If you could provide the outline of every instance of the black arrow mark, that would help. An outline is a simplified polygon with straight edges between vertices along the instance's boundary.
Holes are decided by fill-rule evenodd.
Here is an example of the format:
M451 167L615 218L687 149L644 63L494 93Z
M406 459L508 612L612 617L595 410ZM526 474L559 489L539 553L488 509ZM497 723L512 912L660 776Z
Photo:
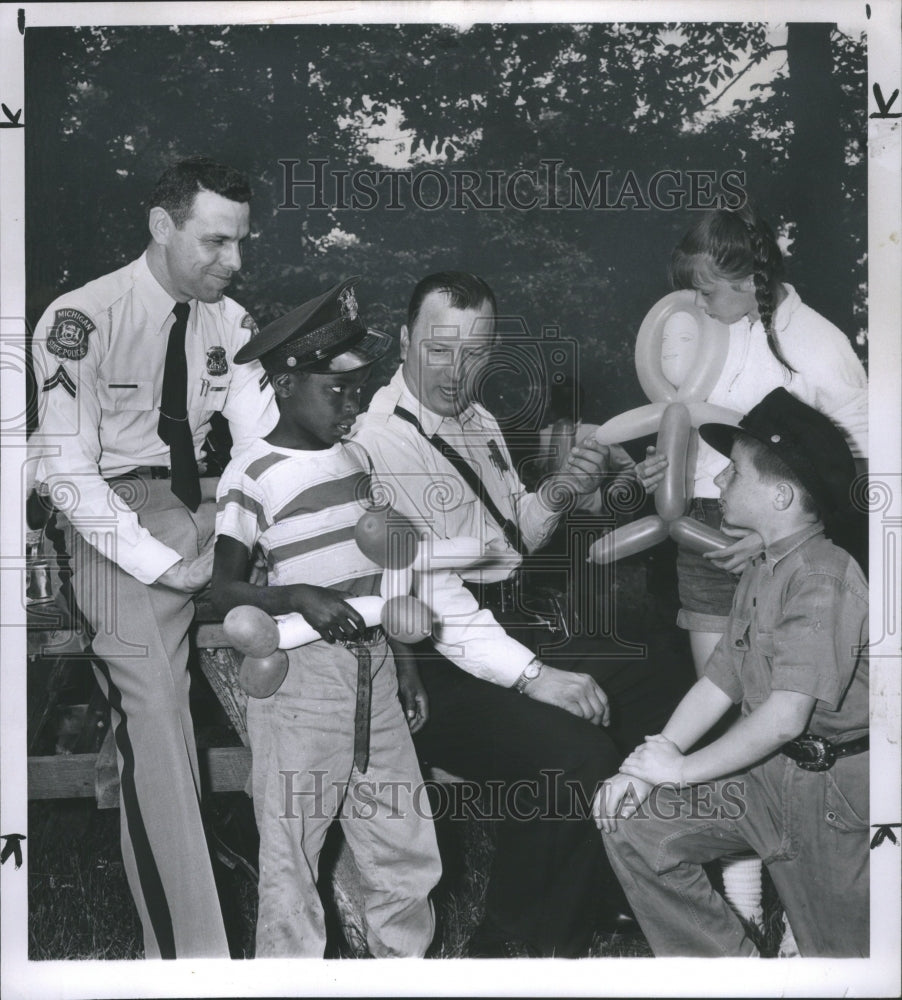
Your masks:
M0 103L0 107L9 120L7 121L0 121L0 128L21 128L25 125L19 121L22 113L21 107L15 114L4 103Z
M22 864L22 851L21 842L27 839L25 835L15 834L0 835L0 839L6 841L5 845L0 853L0 865L4 864L12 854L14 858L14 865L15 869L19 869Z
M896 837L892 830L893 827L900 828L900 823L892 823L888 824L881 824L875 825L876 831L870 843L870 848L873 849L879 846L888 838L893 845L897 843Z
M879 109L879 111L870 114L870 118L890 119L895 118L902 118L902 112L894 113L889 113L889 109L894 103L900 92L898 88L894 90L892 94L887 101L885 101L879 83L873 84L873 93Z

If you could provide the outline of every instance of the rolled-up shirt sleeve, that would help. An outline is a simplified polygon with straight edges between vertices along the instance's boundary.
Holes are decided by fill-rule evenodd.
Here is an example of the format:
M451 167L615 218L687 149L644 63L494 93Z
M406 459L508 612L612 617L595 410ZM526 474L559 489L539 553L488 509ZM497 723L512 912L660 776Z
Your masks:
M721 637L714 650L703 669L703 675L719 687L731 700L735 704L741 703L743 696L743 691L737 663L731 648L729 633L724 633Z

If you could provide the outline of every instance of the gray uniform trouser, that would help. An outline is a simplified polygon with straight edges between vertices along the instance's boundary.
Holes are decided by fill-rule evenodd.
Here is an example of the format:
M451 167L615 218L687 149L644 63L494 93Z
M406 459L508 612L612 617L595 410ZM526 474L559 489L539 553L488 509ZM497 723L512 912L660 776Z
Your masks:
M193 726L189 709L188 632L193 616L192 596L162 586L141 584L88 544L60 517L73 563L73 589L78 606L96 633L93 643L96 677L110 704L120 779L121 844L127 878L142 922L146 957L228 957L229 952L200 811L200 784ZM188 559L194 558L212 537L215 519L214 479L201 480L205 500L194 514L172 495L168 480L132 480L129 503L150 533Z
M803 956L861 957L869 955L869 852L868 807L869 753L838 760L831 770L817 773L803 770L780 753L749 772L703 786L679 790L663 787L643 807L643 816L617 822L617 831L604 837L606 849L635 914L656 956L735 956L756 954L756 949L729 905L713 888L701 865L719 858L752 850L766 863Z

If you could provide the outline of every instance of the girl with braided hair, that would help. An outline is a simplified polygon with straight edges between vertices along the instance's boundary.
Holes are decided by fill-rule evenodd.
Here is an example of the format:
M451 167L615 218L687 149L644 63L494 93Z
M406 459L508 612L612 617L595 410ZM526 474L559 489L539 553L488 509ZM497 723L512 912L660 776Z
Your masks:
M674 287L695 290L697 307L729 327L729 346L723 369L707 401L745 414L779 385L830 417L844 431L861 472L867 455L867 382L865 372L846 335L803 302L793 287L783 281L783 256L771 227L749 203L736 210L716 209L702 214L673 251L669 274ZM726 628L738 576L746 562L764 549L760 535L723 524L719 491L713 480L727 464L723 456L700 440L690 515L738 539L728 548L700 556L681 546L676 557L681 608L676 623L688 631L696 670L699 676ZM761 923L760 860L756 858L724 865L724 884L728 900L748 921ZM668 460L650 451L650 457L637 467L637 475L650 492L660 483Z

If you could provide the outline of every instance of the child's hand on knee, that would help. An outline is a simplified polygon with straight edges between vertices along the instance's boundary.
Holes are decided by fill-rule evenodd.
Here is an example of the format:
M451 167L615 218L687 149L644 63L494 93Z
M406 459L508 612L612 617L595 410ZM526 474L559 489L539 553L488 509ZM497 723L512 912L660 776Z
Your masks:
M661 734L646 737L646 742L637 747L624 761L621 767L621 772L654 785L665 784L683 785L683 768L684 756L677 745Z
M598 790L592 804L593 817L600 832L609 833L616 831L617 819L629 819L635 815L640 805L647 797L652 786L645 782L622 773L618 773L605 781Z

